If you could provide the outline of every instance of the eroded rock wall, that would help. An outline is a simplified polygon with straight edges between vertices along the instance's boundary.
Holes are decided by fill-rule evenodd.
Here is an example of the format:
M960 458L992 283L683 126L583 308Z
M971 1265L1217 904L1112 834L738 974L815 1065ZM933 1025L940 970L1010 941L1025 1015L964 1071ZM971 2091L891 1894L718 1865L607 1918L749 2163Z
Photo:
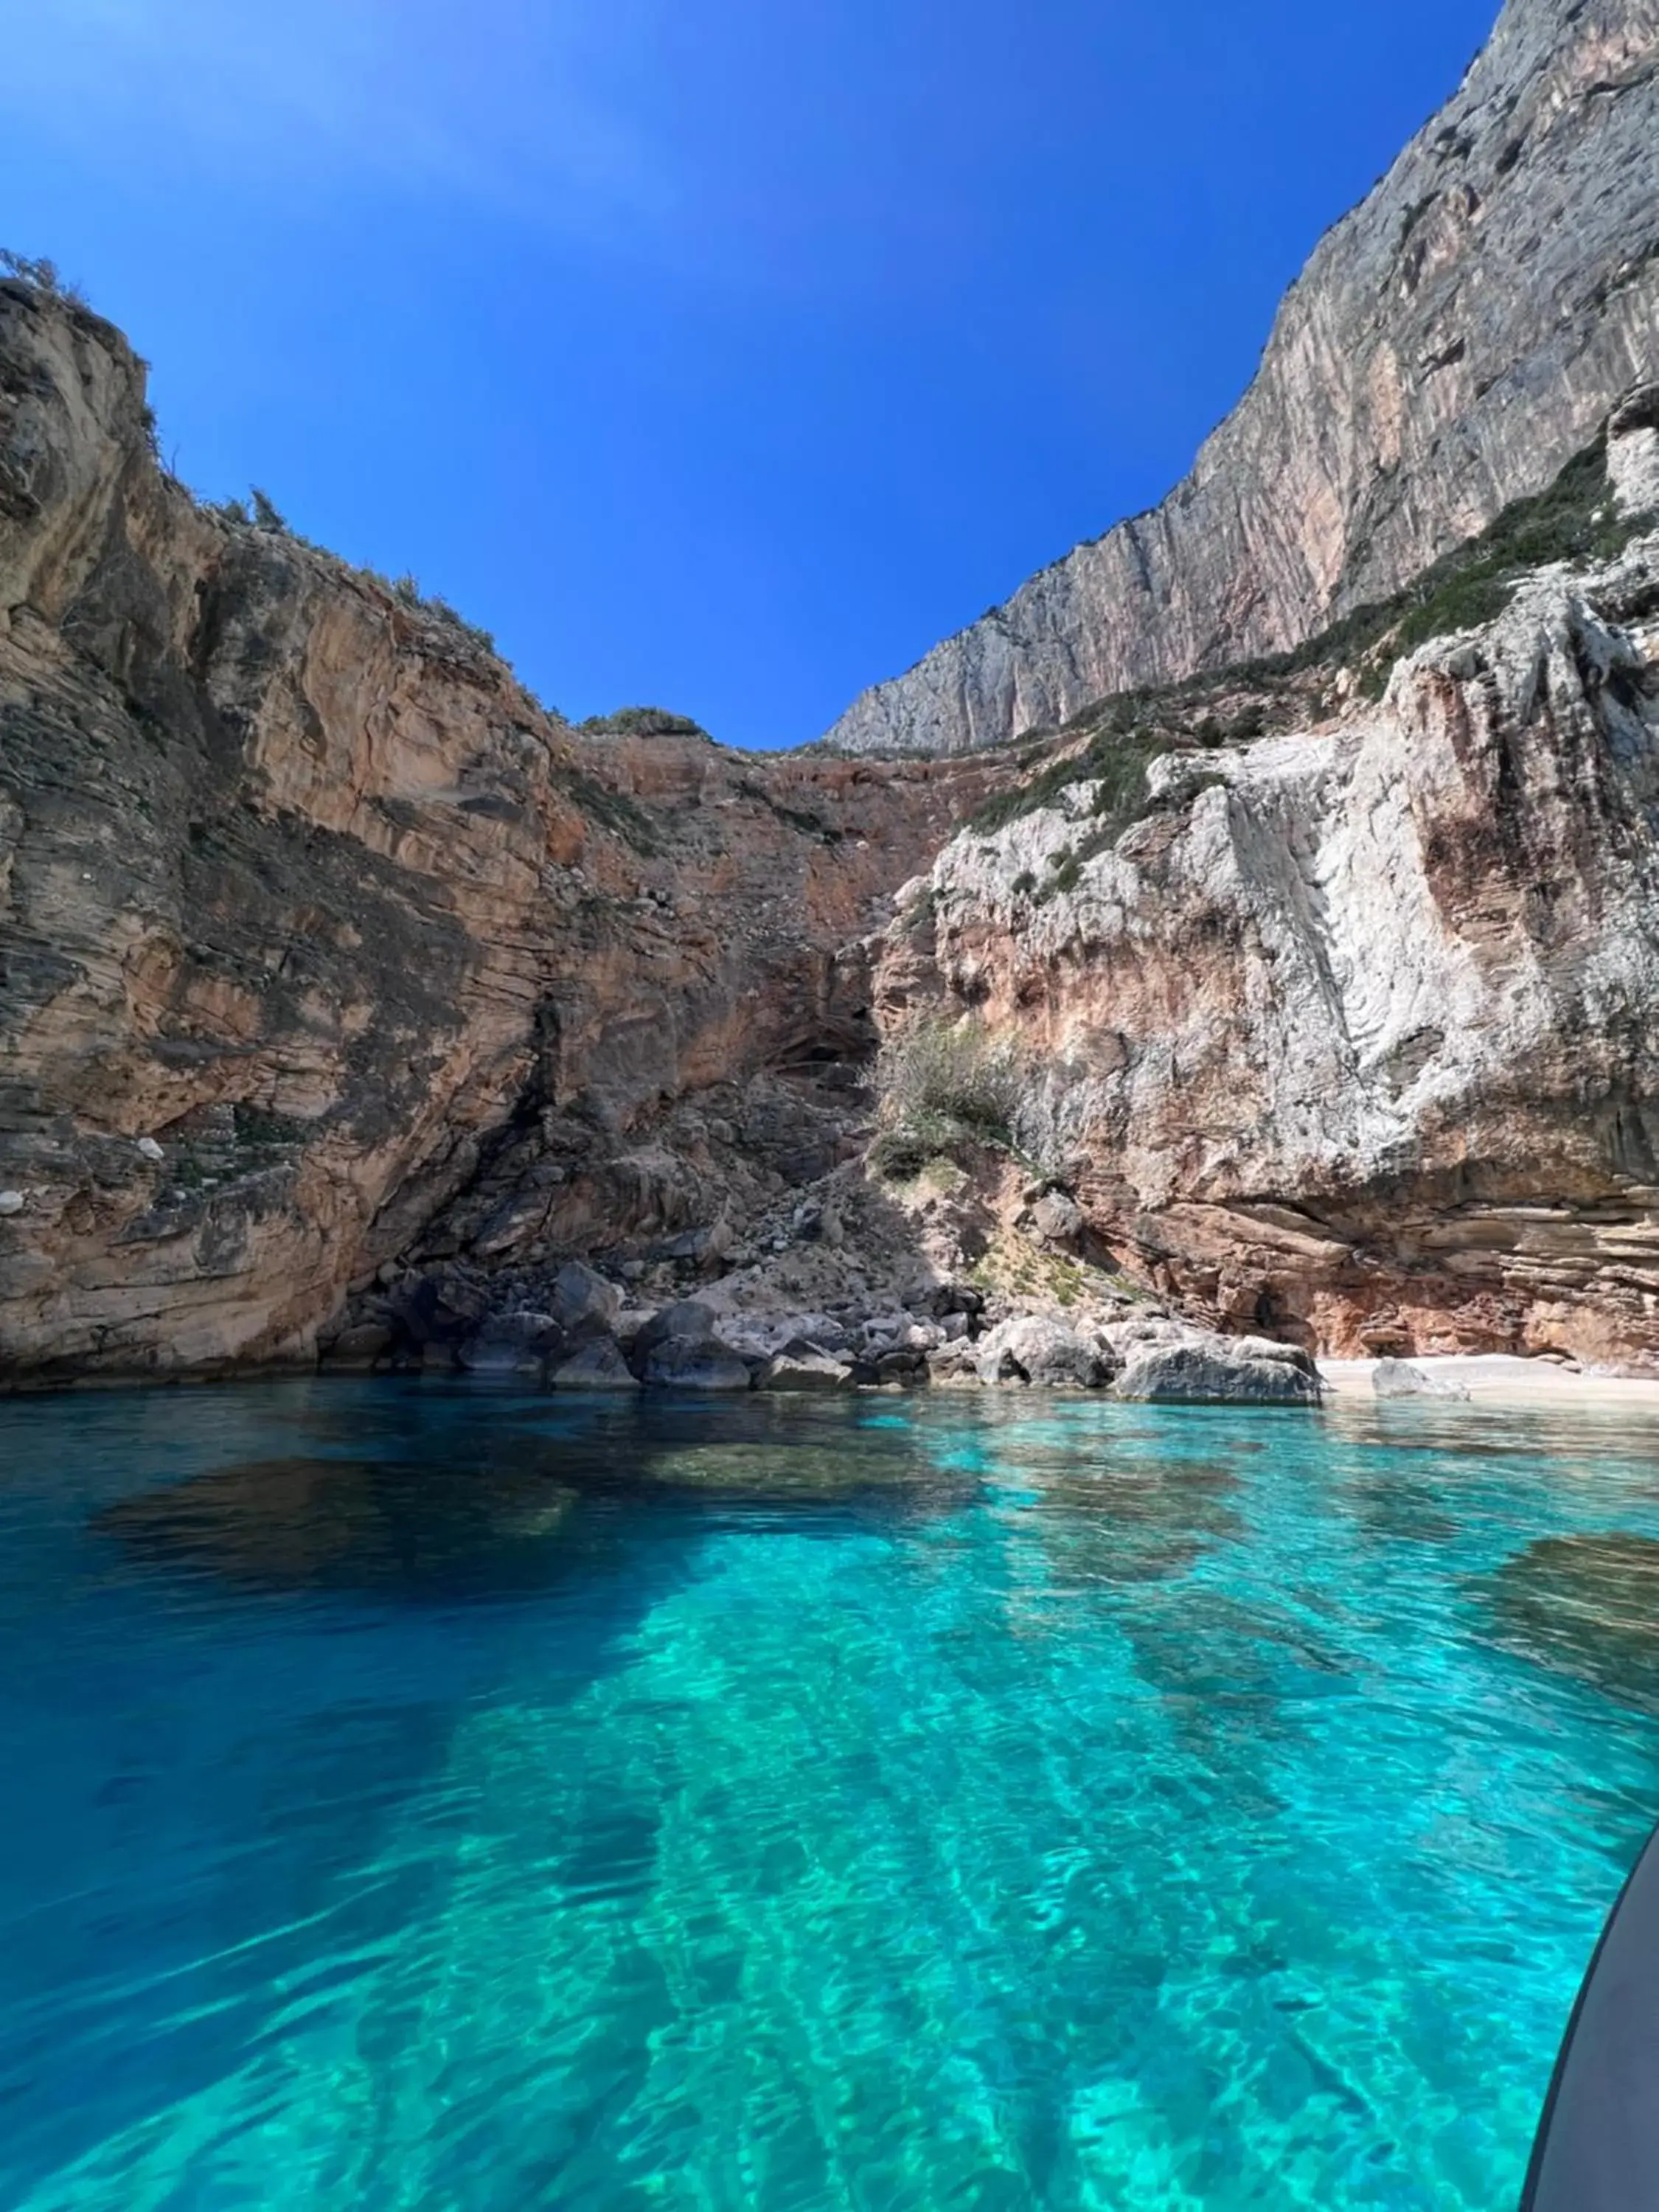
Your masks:
M472 633L289 537L204 511L159 468L149 446L142 367L108 324L21 283L0 283L0 1377L177 1371L307 1358L353 1285L425 1243L497 1263L710 1222L726 1184L768 1189L821 1164L791 1094L869 1039L862 975L835 960L985 787L983 772L732 755L701 739L583 742L536 703ZM690 1103L716 1091L738 1114L711 1139Z
M1097 1236L1182 1310L1232 1328L1261 1328L1325 1352L1549 1351L1659 1372L1659 538L1644 538L1600 574L1544 571L1488 629L1429 645L1399 667L1384 701L1306 733L1154 762L1146 814L1106 849L1091 852L1092 786L1074 784L1054 805L951 842L883 943L877 995L889 1027L929 1014L969 1015L1019 1042L1027 1073L1021 1139L1066 1180Z
M1420 133L1366 200L1325 238L1284 303L1253 386L1164 504L1070 553L900 677L863 693L830 731L827 742L850 751L945 753L982 745L1065 720L1105 694L1181 678L1302 642L1352 607L1386 599L1451 547L1482 530L1509 501L1540 491L1592 438L1624 392L1659 374L1659 0L1508 0L1492 39L1450 104Z

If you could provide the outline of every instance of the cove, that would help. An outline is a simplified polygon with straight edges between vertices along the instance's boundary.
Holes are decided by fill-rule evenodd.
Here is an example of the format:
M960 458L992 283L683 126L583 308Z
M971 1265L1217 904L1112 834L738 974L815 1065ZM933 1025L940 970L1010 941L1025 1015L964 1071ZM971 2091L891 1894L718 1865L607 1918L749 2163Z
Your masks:
M522 2208L1232 2212L1255 2206L1489 2212L1514 2204L1558 2043L1599 1926L1659 1807L1659 1429L1625 1414L1337 1402L1320 1414L1149 1407L1029 1395L610 1404L457 1385L319 1382L0 1402L0 2203L20 2212L507 2212Z

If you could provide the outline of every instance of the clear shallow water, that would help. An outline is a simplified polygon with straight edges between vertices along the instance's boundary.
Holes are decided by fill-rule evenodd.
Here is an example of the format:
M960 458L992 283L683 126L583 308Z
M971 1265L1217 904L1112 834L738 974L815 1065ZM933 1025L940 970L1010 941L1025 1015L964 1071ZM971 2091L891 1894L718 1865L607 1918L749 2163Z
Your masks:
M1571 1998L1605 1912L1659 1808L1659 1431L1621 1419L1404 1407L1288 1416L1011 1399L620 1408L417 1386L333 1384L0 1404L0 2206L36 2212L527 2212L527 2208L1152 2212L1510 2207Z

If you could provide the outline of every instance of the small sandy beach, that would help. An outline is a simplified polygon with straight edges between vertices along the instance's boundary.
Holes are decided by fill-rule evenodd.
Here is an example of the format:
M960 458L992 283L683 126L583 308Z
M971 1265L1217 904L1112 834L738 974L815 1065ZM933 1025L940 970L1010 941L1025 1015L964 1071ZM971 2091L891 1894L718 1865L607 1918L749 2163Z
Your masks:
M1505 1403L1598 1404L1659 1412L1659 1381L1613 1376L1538 1360L1504 1355L1418 1357L1405 1364L1422 1372L1433 1383L1466 1393L1471 1401ZM1381 1362L1373 1358L1320 1361L1320 1372L1331 1393L1339 1397L1374 1396L1373 1376Z

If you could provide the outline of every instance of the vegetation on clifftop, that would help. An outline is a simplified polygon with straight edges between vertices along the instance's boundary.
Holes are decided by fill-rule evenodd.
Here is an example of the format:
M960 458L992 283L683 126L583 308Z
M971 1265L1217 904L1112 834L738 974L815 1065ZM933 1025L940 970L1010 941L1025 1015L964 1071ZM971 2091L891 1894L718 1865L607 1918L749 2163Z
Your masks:
M588 717L577 726L584 734L593 736L652 737L668 736L708 739L710 733L694 720L656 706L636 706L622 708L608 714Z
M1604 438L1571 459L1546 491L1511 504L1481 534L1455 549L1389 601L1358 607L1296 649L1161 686L1113 695L1088 707L1058 730L1026 733L1019 741L1037 772L995 794L970 817L968 827L984 835L1052 805L1068 787L1095 782L1094 823L1067 868L1107 847L1150 809L1145 775L1152 759L1171 750L1237 746L1318 720L1348 695L1379 699L1397 662L1433 639L1486 624L1500 614L1525 576L1555 562L1611 562L1654 520L1618 513L1607 482ZM1042 890L1062 890L1070 886L1056 878Z

